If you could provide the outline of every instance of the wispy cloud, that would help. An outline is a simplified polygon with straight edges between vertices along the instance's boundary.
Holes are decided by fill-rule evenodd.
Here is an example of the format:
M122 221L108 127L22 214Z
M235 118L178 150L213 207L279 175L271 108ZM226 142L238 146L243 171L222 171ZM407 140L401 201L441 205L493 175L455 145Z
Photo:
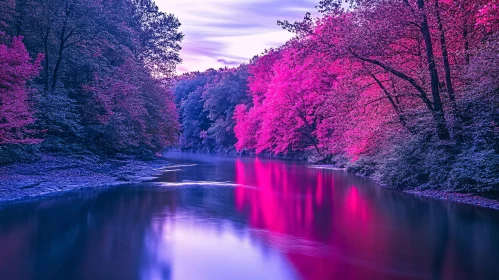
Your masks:
M293 35L277 27L277 20L300 20L306 11L312 11L319 0L155 0L162 11L175 14L180 20L182 24L181 30L185 35L181 55L184 61L178 68L179 72L185 72L230 66L234 66L247 61L256 55L271 47L276 47L284 43Z

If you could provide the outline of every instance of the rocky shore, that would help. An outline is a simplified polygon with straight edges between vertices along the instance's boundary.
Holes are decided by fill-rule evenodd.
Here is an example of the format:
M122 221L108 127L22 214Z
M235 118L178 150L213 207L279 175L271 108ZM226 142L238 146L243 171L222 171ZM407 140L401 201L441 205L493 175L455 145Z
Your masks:
M48 156L43 156L41 160L35 163L16 164L0 166L0 204L19 200L23 200L55 193L70 191L85 188L92 188L105 187L142 182L162 173L160 169L169 164L166 160L162 158L144 161L130 158L112 159L104 159L93 156L78 157L58 156Z

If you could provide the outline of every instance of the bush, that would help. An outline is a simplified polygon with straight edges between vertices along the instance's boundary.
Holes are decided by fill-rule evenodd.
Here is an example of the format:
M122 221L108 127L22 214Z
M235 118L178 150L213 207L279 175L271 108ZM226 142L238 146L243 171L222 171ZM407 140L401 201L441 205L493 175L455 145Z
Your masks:
M459 155L450 172L449 177L446 183L446 188L464 192L478 192L482 193L499 192L499 155L492 150L477 151L470 149L463 152Z
M37 152L37 146L31 145L10 144L12 145L0 145L0 165L4 165L16 163L28 163L36 161L40 159L36 152Z
M61 152L79 150L83 150L82 143L84 136L84 129L81 123L81 117L78 111L77 105L75 100L69 97L71 91L60 89L53 91L45 91L39 89L40 94L36 96L35 100L37 112L36 116L37 120L36 125L39 131L43 131L41 138L45 139L41 146L42 150L52 152Z
M404 144L397 145L384 156L378 156L378 168L376 172L376 178L382 183L390 187L401 189L442 189L463 192L486 193L499 193L499 152L493 148L497 143L490 141L491 133L484 133L486 129L481 128L475 133L468 127L460 142L442 142L432 138L416 138Z
M381 183L393 188L402 189L441 189L446 181L449 175L454 158L453 146L439 141L431 137L411 139L408 143L397 145L385 155L379 158L379 168L376 173L376 177Z
M374 175L377 169L377 162L371 157L366 156L362 156L354 162L350 164L347 168L347 171L354 174L369 177Z

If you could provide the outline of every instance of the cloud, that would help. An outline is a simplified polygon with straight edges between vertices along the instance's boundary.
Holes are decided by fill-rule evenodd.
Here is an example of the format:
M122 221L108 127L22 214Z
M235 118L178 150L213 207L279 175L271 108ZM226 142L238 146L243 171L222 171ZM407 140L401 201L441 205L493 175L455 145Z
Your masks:
M223 59L218 59L217 62L219 62L225 65L230 66L236 66L240 65L240 63L236 61L230 61Z
M288 20L292 21L302 19L305 12L312 11L319 0L187 0L155 0L162 11L175 14L182 23L181 31L185 34L181 56L184 62L178 68L178 72L195 71L201 71L211 68L217 68L227 66L234 66L248 61L254 56L269 48L281 45L291 38L292 34L277 27L277 20Z

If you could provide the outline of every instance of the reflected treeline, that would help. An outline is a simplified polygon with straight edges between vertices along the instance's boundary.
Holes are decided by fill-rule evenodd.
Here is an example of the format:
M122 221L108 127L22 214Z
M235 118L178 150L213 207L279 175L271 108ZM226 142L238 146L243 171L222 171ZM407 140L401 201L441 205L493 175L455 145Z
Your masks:
M264 237L272 245L284 247L273 239L273 234L277 233L320 244L315 246L285 247L289 258L300 272L304 279L331 279L338 277L345 279L406 279L422 278L445 279L491 279L498 276L499 272L494 266L499 255L499 235L499 216L496 212L438 201L424 200L376 186L372 181L335 171L314 169L275 161L261 161L257 159L253 162L236 161L236 181L239 185L235 192L237 210L245 212L249 225L269 231Z

